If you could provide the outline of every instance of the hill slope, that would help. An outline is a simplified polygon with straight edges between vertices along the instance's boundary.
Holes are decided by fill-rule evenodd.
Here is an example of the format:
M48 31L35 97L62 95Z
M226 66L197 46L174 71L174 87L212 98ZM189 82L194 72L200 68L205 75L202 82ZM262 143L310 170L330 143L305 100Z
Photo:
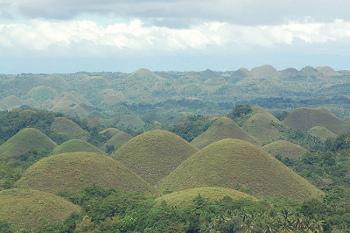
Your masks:
M79 139L72 139L68 141L67 141L55 148L52 152L53 155L58 154L66 153L71 152L92 152L96 153L105 154L103 151L89 143Z
M251 70L250 72L256 77L278 77L280 74L280 72L275 69L275 68L270 65L264 65L262 66L256 67Z
M120 131L117 133L112 137L105 143L104 147L111 146L112 146L116 149L120 148L121 146L133 138L131 135L123 131Z
M46 149L53 150L58 145L54 142L39 130L32 128L25 128L20 131L0 146L0 159L14 159L15 157L24 153L27 151L32 150Z
M83 187L95 184L104 188L113 188L128 191L154 192L152 187L142 179L119 162L107 156L95 153L83 152L76 152L74 153L67 153L55 155L45 158L37 162L27 169L21 178L15 183L16 187L23 188L27 188L56 193L64 190L73 192L78 190Z
M287 141L282 140L278 140L263 147L261 148L263 149L270 154L274 156L279 155L286 157L293 158L300 158L300 156L304 155L307 151L305 148Z
M208 129L193 140L192 140L191 144L195 146L200 149L201 149L214 142L227 138L239 139L258 144L257 140L252 137L249 135L242 129L232 120L226 117L221 117L213 123Z
M337 137L337 135L331 131L324 127L320 126L316 126L312 128L307 132L312 136L321 138L322 140L326 140L328 138L333 138Z
M83 130L79 125L65 117L56 117L51 125L51 130L58 134L66 136L69 139L80 139L86 141L90 135L88 131Z
M33 229L41 224L42 220L46 220L50 223L55 223L59 221L63 221L72 214L70 213L82 211L79 207L68 201L51 193L47 193L35 190L23 189L12 189L8 190L0 191L0 219L4 219L11 223L15 231L16 231L22 228Z
M226 188L245 187L249 188L255 196L269 197L273 197L293 199L301 201L310 198L319 196L323 193L294 172L262 149L250 143L241 140L233 139L225 139L208 146L193 155L161 181L160 186L160 190L167 190L176 191L199 187L224 187Z
M156 184L178 166L185 160L198 151L199 150L180 137L168 131L160 130L151 130L153 131L148 131L132 139L126 143L111 156L117 160L120 161L152 185Z

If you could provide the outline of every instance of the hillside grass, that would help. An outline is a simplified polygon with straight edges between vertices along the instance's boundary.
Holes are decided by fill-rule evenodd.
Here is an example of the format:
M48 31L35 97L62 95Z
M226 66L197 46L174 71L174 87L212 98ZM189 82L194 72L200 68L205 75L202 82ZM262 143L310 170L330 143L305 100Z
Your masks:
M193 199L199 195L204 198L210 201L216 201L221 199L226 196L228 196L235 200L242 198L248 198L257 199L247 194L233 189L214 187L203 187L201 188L196 188L179 191L167 194L157 198L156 201L159 203L165 201L168 205L173 206L185 206L193 204Z
M206 147L190 157L160 182L159 189L162 191L177 191L199 187L222 187L234 189L246 188L250 190L255 197L271 197L292 199L300 201L320 196L322 192L265 151L258 147L248 142L235 139L224 139Z
M32 128L24 128L0 146L0 159L6 159L4 160L12 159L16 159L16 157L28 151L33 150L37 150L44 149L53 150L58 145L39 130Z
M15 184L16 187L23 188L27 188L55 193L66 191L71 192L75 192L81 188L95 184L104 188L113 188L126 191L138 191L155 193L155 190L146 182L140 177L128 169L121 163L107 156L98 153L82 152L77 152L73 153L67 153L55 155L45 158L37 162L27 169L19 180Z
M225 138L241 139L255 144L260 144L258 141L247 133L241 128L232 120L226 117L221 117L213 123L207 130L191 141L191 144L195 146L200 149L204 148L210 144Z
M91 144L85 141L78 139L72 139L68 141L67 141L60 145L55 148L52 152L53 155L71 152L92 152L96 153L105 154L105 152Z
M124 164L152 185L156 185L159 181L167 175L185 160L198 151L198 149L177 135L168 131L162 130L151 130L153 131L148 131L132 139L126 143L111 156Z
M133 138L134 137L124 131L120 131L113 136L104 144L104 148L108 147L109 146L113 146L116 150L118 149L124 144Z
M324 127L320 126L314 126L316 127L312 127L308 132L312 136L321 138L322 140L326 140L328 138L336 138L337 136L336 134Z
M59 221L63 221L70 216L71 213L75 212L79 213L82 209L72 203L60 197L53 194L35 190L25 189L11 189L9 190L0 191L0 219L6 220L11 223L14 230L16 232L22 228L33 229L36 227L41 225L42 221L46 221L49 223L55 223Z
M51 125L51 130L58 134L65 136L69 139L80 139L86 141L87 141L90 136L90 133L84 130L77 124L69 119L65 117L56 117Z
M265 65L257 67L256 67L250 70L250 73L254 75L256 77L279 77L280 73L280 72L275 69L275 68L270 65Z
M292 158L299 158L307 152L307 148L306 150L305 148L287 141L283 140L279 140L274 142L273 142L262 147L265 151L274 156L280 155L280 156Z

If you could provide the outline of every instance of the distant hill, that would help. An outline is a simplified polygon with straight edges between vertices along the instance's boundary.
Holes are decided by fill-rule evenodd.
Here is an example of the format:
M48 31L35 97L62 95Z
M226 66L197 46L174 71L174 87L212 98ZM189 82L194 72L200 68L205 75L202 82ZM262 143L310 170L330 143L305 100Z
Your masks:
M338 118L331 112L327 109L323 107L319 107L315 109L311 108L302 107L295 110L286 118L283 120L283 124L295 130L307 131L316 126L322 126L326 128L336 134L341 134L343 130L342 127L343 121Z
M254 75L256 77L279 77L280 73L280 72L275 69L275 68L270 65L264 65L262 66L256 67L252 69L251 69L250 73Z
M310 66L307 66L302 69L300 71L301 76L308 77L313 77L311 76L315 77L319 76L319 72L314 68Z
M90 135L90 133L84 130L77 124L71 120L65 117L56 117L51 125L51 130L58 134L65 136L69 139L80 139L86 141L87 141Z
M39 130L32 128L24 128L0 146L0 159L14 159L18 156L25 153L26 151L44 149L53 150L58 145Z
M275 197L279 198L283 197L301 201L321 195L323 193L294 172L282 163L266 152L262 149L248 142L236 139L224 139L208 146L198 152L185 161L160 182L160 190L178 191L198 187L222 187L235 189L235 187L245 187L252 191L253 195L259 197Z
M105 149L108 146L112 146L116 149L120 148L121 146L133 138L131 135L123 131L120 131L117 133L108 140L104 145Z
M144 126L144 122L139 118L135 116L129 115L124 115L122 116L121 116L117 125L117 127L124 129L128 128L129 127L133 129L139 129L143 127Z
M121 163L107 156L98 153L82 152L77 152L73 153L67 153L55 155L42 159L34 164L26 170L21 178L16 182L15 186L21 188L27 188L55 193L66 191L75 192L81 188L95 184L104 188L113 188L128 191L138 191L155 193L154 189L140 177L128 169Z
M320 67L316 67L316 70L326 76L331 77L335 76L339 76L341 75L332 68L328 66L318 66Z
M33 87L27 94L28 97L32 98L37 101L41 103L49 99L51 99L53 100L58 94L56 90L50 87L44 86L36 86L38 87Z
M177 135L168 131L160 130L151 130L153 131L148 131L132 139L126 143L111 156L124 164L151 184L155 185L185 160L198 151L199 150Z
M280 77L283 78L290 78L297 77L299 75L299 71L297 69L293 68L289 68L285 69L281 71L280 72Z
M102 150L85 141L78 139L72 139L68 141L67 141L60 145L55 148L52 152L53 155L58 154L72 152L92 152L96 153L105 154Z
M235 200L242 198L250 198L255 199L255 198L245 193L240 192L236 190L232 189L217 187L204 187L200 188L196 188L179 191L168 194L157 198L156 201L159 203L165 200L167 204L171 206L187 206L193 203L193 199L199 195L203 198L212 201L216 201L221 199L226 196L228 196Z
M9 95L0 102L1 105L8 110L10 110L14 107L21 107L19 106L23 105L23 101L18 97L14 95Z
M261 148L263 149L273 156L280 155L284 157L295 158L299 158L307 152L307 148L306 150L305 148L287 141L281 140L277 140L279 141L276 141L266 145L263 147Z
M27 189L10 189L1 191L0 192L0 218L8 221L12 226L15 232L23 228L32 229L41 225L42 221L45 220L52 224L59 221L63 221L71 215L74 211L78 213L82 210L77 206L63 198L50 193Z
M331 131L324 127L320 126L316 126L309 129L308 133L313 136L321 138L322 140L326 140L328 138L333 138L337 137L337 135Z
M245 68L241 68L237 70L238 71L233 72L232 76L234 77L238 77L244 79L242 78L251 77L255 76L247 69Z
M232 120L226 117L221 117L213 123L207 130L194 139L192 140L191 144L195 146L200 149L204 148L205 147L214 142L227 138L239 139L251 142L252 143L258 144L258 141L248 134L242 129Z

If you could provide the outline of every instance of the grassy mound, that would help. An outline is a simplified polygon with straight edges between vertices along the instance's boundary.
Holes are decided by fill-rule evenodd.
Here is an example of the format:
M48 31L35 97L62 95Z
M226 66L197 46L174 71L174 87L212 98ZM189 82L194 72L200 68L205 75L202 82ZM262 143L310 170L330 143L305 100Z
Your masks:
M126 143L111 156L120 161L139 175L152 185L156 184L178 166L185 160L198 151L199 150L180 137L168 131L160 130L151 130L153 131L148 131L132 139Z
M78 139L72 139L68 141L67 141L55 148L52 152L53 155L58 154L66 153L71 152L92 152L96 153L105 154L102 150L85 141Z
M154 189L140 177L131 171L119 162L107 156L98 153L82 152L77 152L73 153L67 153L55 155L45 158L37 162L27 169L21 178L15 183L16 187L23 188L27 188L55 193L63 191L68 191L73 192L78 190L83 187L90 186L95 184L104 188L113 188L128 191L133 191L150 192L154 193Z
M312 128L307 132L312 136L321 138L322 140L326 140L328 138L333 138L337 137L337 135L331 131L324 127L320 126L316 126Z
M143 127L145 123L139 118L135 116L129 115L125 115L121 116L117 125L119 129L120 128L125 129L129 127L133 129L139 129Z
M279 140L262 147L262 149L263 149L273 156L280 155L284 157L294 158L298 158L307 152L307 151L305 148L287 141L283 140Z
M121 146L133 138L131 135L123 131L120 131L117 133L105 143L104 147L111 146L112 146L116 149L120 148Z
M253 198L253 197L247 194L232 189L217 187L204 187L200 188L196 188L185 190L180 191L167 194L156 199L157 203L158 202L166 201L168 205L175 206L186 206L193 203L193 199L200 194L203 198L213 201L219 200L226 196L230 196L232 199L237 200L241 198L246 198L250 197Z
M55 223L59 221L63 221L72 214L70 213L82 211L79 207L64 199L53 194L35 190L23 189L13 189L9 190L0 191L0 219L4 219L11 223L14 231L16 231L22 228L32 229L40 225L43 220L45 220L49 223Z
M54 99L57 94L58 94L56 90L50 87L44 86L36 86L38 87L34 87L28 92L27 96L41 103L47 100L48 99Z
M225 139L218 142L211 144L190 157L160 182L160 190L178 191L198 187L222 187L235 189L236 187L247 188L257 197L272 197L293 199L301 201L310 198L317 197L323 193L313 186L282 163L266 152L262 149L250 143L241 140L233 139Z
M9 95L11 96L8 96L4 99L1 101L1 105L5 107L7 109L9 109L15 106L19 106L23 105L23 103L21 99L14 95Z
M297 69L293 68L289 68L282 70L280 73L280 77L283 78L291 78L295 77L299 75L299 71Z
M86 131L82 129L79 125L65 117L56 117L51 125L51 130L58 134L65 136L69 139L80 139L85 141L89 138L90 134Z
M123 102L126 100L123 98L119 96L121 95L110 95L108 96L102 100L100 104L105 105L103 104L108 105L113 105L117 104L121 102Z
M115 128L107 128L99 132L99 134L108 134L112 136L114 136L116 134L120 133L121 131Z
M247 141L253 143L258 144L257 140L248 134L242 129L232 120L226 117L221 117L211 125L205 132L201 134L192 141L191 144L195 146L200 149L201 149L212 143L213 143L222 139L228 138L239 139Z
M309 131L312 128L316 126L322 126L326 128L336 134L341 134L343 130L342 127L343 121L338 118L331 112L327 109L323 107L319 107L315 109L311 108L302 107L295 110L286 118L283 120L283 124L295 130Z
M316 67L316 70L326 76L330 77L334 76L338 76L341 75L332 68L328 66L318 66L320 67Z
M134 72L127 76L126 80L143 81L164 81L166 80L162 77L161 77L149 70L144 68L143 68Z
M300 71L301 76L308 77L318 77L320 74L316 69L310 66L307 66L302 69Z
M270 65L264 65L262 66L256 67L251 70L250 72L256 77L278 77L280 74L280 72L275 69L275 68Z
M260 107L254 106L253 109L253 113L254 115L246 121L244 123L242 127L246 132L254 137L260 141L276 140L282 136L282 135L279 131L276 126L272 124L275 123L281 125L282 125L282 122L281 122L271 114L264 109Z
M248 69L244 68L240 68L240 69L234 72L233 72L232 76L235 77L244 78L248 77L252 77L254 76Z
M35 150L46 149L53 150L58 145L39 130L32 128L25 128L20 131L0 146L0 158L5 159L14 159L18 156L30 150Z

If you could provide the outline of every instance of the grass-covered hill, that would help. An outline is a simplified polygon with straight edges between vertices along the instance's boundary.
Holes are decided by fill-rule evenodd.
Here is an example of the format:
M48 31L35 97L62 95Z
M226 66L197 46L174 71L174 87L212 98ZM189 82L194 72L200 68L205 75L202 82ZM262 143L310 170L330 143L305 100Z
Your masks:
M186 206L190 204L193 204L193 200L199 195L203 198L207 199L211 201L216 201L221 199L226 196L228 196L235 200L242 198L250 198L254 199L253 197L245 193L232 189L217 187L203 187L201 188L196 188L179 191L173 192L162 196L157 198L156 201L159 202L166 201L167 204L173 206Z
M71 120L65 117L56 117L52 123L51 126L51 130L56 133L60 135L64 136L68 139L80 139L86 141L89 137L90 136L89 132L88 132L83 129L77 124Z
M121 146L133 138L131 135L123 131L119 131L119 132L112 136L104 145L105 149L106 148L109 146L113 146L115 150L116 149L120 148Z
M132 139L126 143L111 156L124 164L152 185L156 185L160 180L166 176L185 160L198 151L198 149L177 135L168 131L162 130L151 130L153 131L148 131Z
M328 66L318 66L320 67L316 67L316 70L326 76L335 77L333 76L337 76L341 75L332 68Z
M55 193L66 191L74 192L83 187L90 186L94 184L106 188L113 188L126 191L137 191L154 193L154 189L140 177L125 167L122 163L102 154L86 152L76 152L74 153L67 153L55 155L45 158L37 162L27 169L21 178L14 184L19 188L27 188Z
M312 127L308 132L312 136L321 138L322 140L326 140L328 138L336 138L337 136L336 134L326 128L322 126L314 126L316 127Z
M254 196L261 197L283 197L300 201L319 196L322 192L262 149L248 142L235 139L224 139L208 146L193 155L161 181L159 187L163 191L177 191L199 187L222 187L234 189L241 188L246 188L250 190Z
M249 119L245 121L242 127L247 133L260 141L264 142L262 141L276 140L282 136L282 135L275 125L277 124L282 126L282 122L281 122L275 117L264 109L260 107L256 106L254 106L253 108L252 106L253 112L253 116L249 118Z
M270 65L264 65L262 66L256 67L252 69L251 69L250 73L254 75L256 77L278 77L280 74L280 72L275 69L275 68Z
M299 158L307 152L307 148L306 150L305 148L287 141L283 140L279 140L277 141L276 141L266 145L263 147L262 148L270 154L274 156L279 155L284 157L295 158Z
M14 159L18 156L28 151L35 150L45 149L49 150L53 150L58 145L39 130L32 128L24 128L0 146L0 158L5 160L10 159Z
M71 213L75 212L79 213L82 209L72 203L60 197L53 194L35 190L25 189L11 189L0 191L0 219L8 221L11 225L14 231L16 232L22 228L33 229L41 224L42 222L55 223L59 221L63 221L70 216Z
M319 107L315 109L311 108L303 107L295 110L286 118L283 120L283 124L295 130L307 131L316 126L322 126L326 128L334 133L338 135L342 133L344 129L343 129L342 125L345 123L337 117L331 112L327 109L323 107Z
M200 149L201 149L212 143L213 143L222 139L228 138L239 139L247 141L253 143L258 144L259 142L254 138L247 133L241 128L232 120L227 117L221 117L213 123L207 130L194 139L191 143L193 145Z
M55 148L52 152L53 155L71 152L92 152L96 153L105 154L102 150L85 141L78 139L72 139L68 141L67 141L60 145Z

